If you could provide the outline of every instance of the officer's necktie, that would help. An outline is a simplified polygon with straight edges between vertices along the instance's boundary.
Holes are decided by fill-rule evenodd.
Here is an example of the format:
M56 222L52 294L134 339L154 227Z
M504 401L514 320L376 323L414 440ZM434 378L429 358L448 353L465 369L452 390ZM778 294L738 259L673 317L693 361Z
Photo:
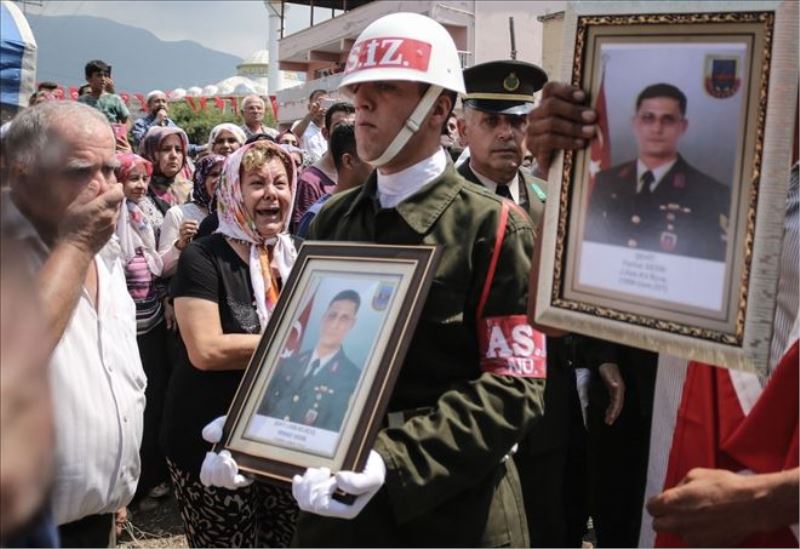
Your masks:
M320 360L317 358L312 361L307 368L306 373L305 371L304 377L315 374L320 365Z
M642 187L640 193L647 195L652 194L651 184L656 180L652 172L653 171L648 170L642 174L641 179L642 183Z
M496 194L500 196L508 199L512 201L514 200L510 191L509 185L505 184L498 184L496 188Z

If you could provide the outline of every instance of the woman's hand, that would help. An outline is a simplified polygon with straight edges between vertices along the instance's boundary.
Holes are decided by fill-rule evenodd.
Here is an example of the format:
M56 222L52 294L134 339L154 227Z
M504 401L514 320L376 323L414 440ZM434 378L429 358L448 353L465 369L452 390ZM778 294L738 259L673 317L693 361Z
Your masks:
M178 250L182 250L186 248L197 233L199 226L198 222L195 220L184 220L181 225L179 231L179 238L176 240L175 245Z
M174 307L171 302L171 301L168 297L163 299L163 305L165 322L167 330L173 332L177 332L178 327L175 314Z

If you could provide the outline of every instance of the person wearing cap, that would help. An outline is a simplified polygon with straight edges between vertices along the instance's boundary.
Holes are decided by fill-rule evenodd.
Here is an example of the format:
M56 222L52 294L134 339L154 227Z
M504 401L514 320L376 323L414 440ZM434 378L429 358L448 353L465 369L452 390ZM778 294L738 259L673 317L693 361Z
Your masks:
M147 94L146 99L148 114L145 116L136 120L133 125L131 131L131 144L137 149L147 132L152 126L173 127L177 127L173 120L169 118L168 113L169 106L166 94L160 90L152 90Z
M301 511L293 544L300 546L528 546L529 538L516 466L508 456L543 413L544 372L540 334L535 334L525 315L534 235L528 215L492 192L468 182L453 168L440 144L441 129L451 113L457 94L465 93L459 56L452 38L440 24L421 14L395 13L376 20L362 32L350 53L339 89L351 98L356 110L356 143L359 157L377 168L361 187L333 195L310 225L309 239L370 242L391 245L436 245L444 252L389 403L387 415L362 472L310 468L293 479L293 494ZM228 484L236 470L225 456L217 474L206 475L216 483ZM350 505L332 496L337 489L356 497ZM218 419L214 434L221 436Z
M583 421L576 384L575 367L599 368L602 375L620 379L616 365L606 360L607 348L600 342L576 335L547 338L548 380L544 396L546 413L522 441L514 457L519 473L532 547L567 547L580 545L586 522ZM457 169L465 178L519 204L527 211L535 226L539 226L544 213L545 182L521 169L528 114L533 109L534 95L547 82L547 75L537 65L515 60L498 60L475 65L464 70L466 94L463 98L464 116L459 122L459 129L472 154ZM618 406L622 405L623 388L611 397L618 396Z
M162 90L151 90L146 97L146 102L148 111L147 115L136 120L133 124L130 133L130 141L134 149L138 149L149 129L154 126L175 128L179 126L168 116L169 106L167 96ZM207 149L205 145L198 145L190 143L188 147L188 155L192 157Z
M527 115L533 106L534 94L547 82L547 74L534 64L513 60L484 62L464 70L466 93L463 98L464 116L459 122L459 131L470 150L470 158L458 167L458 171L465 179L483 186L501 196L512 200L528 212L535 226L539 223L544 211L545 183L520 169L523 157L523 144L527 122Z

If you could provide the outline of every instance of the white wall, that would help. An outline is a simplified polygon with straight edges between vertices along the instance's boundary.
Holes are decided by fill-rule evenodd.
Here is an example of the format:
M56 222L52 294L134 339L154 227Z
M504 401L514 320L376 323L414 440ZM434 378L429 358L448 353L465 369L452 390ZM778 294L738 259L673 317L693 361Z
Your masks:
M538 16L563 10L565 2L560 0L546 1L532 1L475 0L475 40L473 60L475 64L488 61L510 58L509 15L514 17L517 56L518 60L530 62L538 65L542 65L542 43L543 25L537 20Z

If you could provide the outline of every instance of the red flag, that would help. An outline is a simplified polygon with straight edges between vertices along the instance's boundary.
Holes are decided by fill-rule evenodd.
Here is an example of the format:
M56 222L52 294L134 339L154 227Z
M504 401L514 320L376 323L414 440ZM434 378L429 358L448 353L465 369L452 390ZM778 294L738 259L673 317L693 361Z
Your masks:
M757 474L770 473L798 467L798 406L800 402L797 389L800 378L798 363L798 341L796 340L781 360L766 386L749 412L742 409L737 388L731 376L735 374L728 370L694 362L689 364L671 447L664 486L665 490L676 486L692 468L698 467L730 470L736 472L747 470ZM798 547L798 541L788 527L772 532L764 532L748 537L739 545L745 547ZM686 547L684 540L675 534L662 533L656 536L655 547Z
M594 185L596 174L601 171L609 168L611 164L611 160L609 134L606 101L604 89L604 69L603 74L598 92L595 101L594 109L596 110L598 116L597 129L597 135L592 141L590 148L590 162L589 169L590 175L588 192L590 193Z
M71 99L77 101L77 100L79 96L79 91L78 87L70 86L68 90Z
M220 97L214 97L215 105L220 111L224 111L225 104L223 99Z
M277 120L278 114L278 108L276 95L270 95L269 97L270 101L270 105L272 109L274 119Z
M139 102L141 107L141 111L146 111L146 101L144 95L140 93L135 93L134 95Z
M185 99L186 102L189 106L192 111L196 113L198 109L198 108L195 102L194 103L194 98L190 96L186 96Z
M126 92L120 92L120 94L119 94L121 98L127 106L130 104L130 94Z
M304 333L306 329L311 311L313 307L315 294L313 294L309 301L297 319L292 325L285 345L281 355L282 358L290 357L300 350Z
M231 96L227 98L230 103L233 112L236 113L238 112L237 105L238 107L238 101L236 97L232 96Z
M209 98L204 97L200 97L199 100L200 110L205 110L207 105L207 99Z

